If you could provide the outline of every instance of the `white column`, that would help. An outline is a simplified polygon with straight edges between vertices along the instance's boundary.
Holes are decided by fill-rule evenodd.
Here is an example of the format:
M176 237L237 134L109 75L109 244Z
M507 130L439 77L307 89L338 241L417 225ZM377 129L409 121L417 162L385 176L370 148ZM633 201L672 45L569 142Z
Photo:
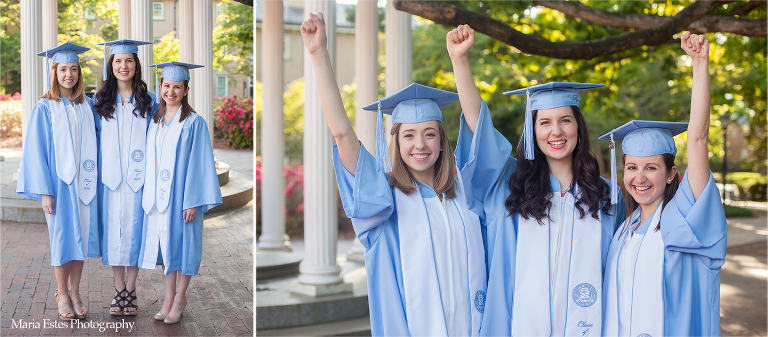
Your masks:
M335 190L336 186L332 164L332 150L333 138L328 128L322 111L315 73L311 58L308 52L304 49L304 79L305 83L303 156L305 169L304 174L304 222L305 256L300 265L299 281L291 286L291 291L312 296L321 296L348 292L352 292L352 285L344 282L340 275L341 268L336 262L338 225L337 219ZM329 56L334 64L336 48L336 24L335 15L336 3L332 0L307 0L305 4L305 19L311 13L322 12L325 17Z
M118 39L131 39L131 0L118 0ZM153 88L149 90L155 90ZM142 64L144 63L142 59Z
M392 1L387 1L385 12L385 16L386 22L385 27L386 43L385 47L386 55L385 54L386 64L385 70L386 78L386 96L392 95L412 83L412 43L411 22L412 18L411 14L399 11L395 9ZM389 132L391 125L391 116L386 116L385 131L388 141L390 137Z
M212 0L193 0L193 34L195 41L193 48L194 54L194 63L205 67L193 70L194 74L194 81L191 85L194 94L193 98L195 111L206 121L211 139L211 143L213 143L213 84L212 43L213 19L214 14L212 4Z
M42 49L46 50L57 46L58 36L58 21L57 0L42 0L42 14L41 18L42 34Z
M130 39L149 42L153 42L152 0L133 0L130 5ZM141 69L142 77L150 90L154 90L154 69L148 67L153 63L153 55L152 48L142 47L138 50L137 54L142 66Z
M377 113L363 110L362 107L377 100L379 87L378 76L379 69L378 60L378 9L376 0L360 0L355 9L355 48L356 52L355 59L355 76L357 85L355 99L356 103L355 116L355 128L357 136L368 151L374 154L377 119ZM348 260L364 262L364 248L356 237L351 248L347 255Z
M285 200L283 192L285 187L283 171L284 146L283 73L283 3L279 1L265 1L262 28L262 66L263 81L262 140L261 144L268 144L261 149L262 159L262 209L262 233L259 239L258 249L263 250L289 250L288 237L285 233Z
M31 0L27 1L21 1L20 17L21 49L21 83L22 105L22 137L26 134L27 122L34 106L42 94L45 87L45 62L44 57L39 57L35 55L42 50L42 39L40 21L41 21L42 5L41 0Z
M179 0L179 9L178 13L179 27L177 34L177 38L179 39L179 44L180 62L189 63L194 63L194 58L193 51L194 53L193 24L193 7L192 0Z

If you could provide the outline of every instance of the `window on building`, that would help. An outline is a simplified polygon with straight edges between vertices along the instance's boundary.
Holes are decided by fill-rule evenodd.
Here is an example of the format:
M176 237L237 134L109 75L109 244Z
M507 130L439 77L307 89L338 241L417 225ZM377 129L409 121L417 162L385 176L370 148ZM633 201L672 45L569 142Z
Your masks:
M90 9L86 8L84 10L84 19L87 20L96 20L97 18L96 16Z
M161 21L164 20L164 3L162 2L153 2L153 20L157 21Z
M246 97L244 98L249 98L253 97L253 77L248 77L244 82L245 93Z
M216 75L216 97L227 97L228 95L228 77L225 75Z
M284 34L283 56L284 60L290 60L291 56L291 36L288 34Z

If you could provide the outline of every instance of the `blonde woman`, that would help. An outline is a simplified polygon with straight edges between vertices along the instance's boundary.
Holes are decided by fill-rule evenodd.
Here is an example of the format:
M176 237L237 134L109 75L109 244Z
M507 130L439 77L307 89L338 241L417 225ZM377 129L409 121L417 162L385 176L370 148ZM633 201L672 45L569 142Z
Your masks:
M51 259L57 282L57 301L60 319L67 320L85 318L88 312L80 297L79 286L86 256L100 257L96 204L92 203L96 194L98 174L97 165L97 133L94 120L98 118L91 110L90 103L83 93L82 74L78 55L90 49L70 43L66 43L37 55L50 58L53 63L47 74L49 89L32 110L25 138L17 188L17 193L42 202L50 237Z
M336 140L333 157L337 181L346 214L351 218L358 238L365 248L365 253L372 335L478 336L485 300L485 260L478 216L466 209L462 184L456 175L455 160L443 126L441 108L458 100L456 94L416 84L411 85L393 95L367 106L365 110L378 111L379 123L374 157L359 141L344 110L329 58L324 20L321 13L316 13L302 24L301 31L305 45L311 55L317 77L323 111L332 134ZM381 122L382 114L392 114L393 124L388 154Z

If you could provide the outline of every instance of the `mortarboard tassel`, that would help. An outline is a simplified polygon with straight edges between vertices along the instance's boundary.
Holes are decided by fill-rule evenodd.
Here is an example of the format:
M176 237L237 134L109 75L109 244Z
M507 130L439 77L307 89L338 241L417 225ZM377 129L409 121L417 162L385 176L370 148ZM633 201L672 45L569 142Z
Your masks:
M45 59L46 75L46 86L47 90L50 90L51 89L50 78L50 67L49 62L48 51L46 51Z
M158 67L155 67L155 89L156 103L159 104L160 104L161 100L160 96L158 76Z
M616 155L615 144L613 136L613 131L610 135L611 139L609 145L611 152L611 189L610 194L611 200L611 204L616 204L618 201L618 195L617 176L616 159Z
M379 100L378 105L376 140L375 148L377 167L376 166L377 172L387 172L391 171L391 168L389 160L389 156L386 141L383 124L383 114L381 110L381 100Z
M524 124L523 137L525 148L525 159L530 160L534 160L533 129L532 110L531 112L532 104L530 90L531 89L527 89L526 94L526 104L525 119Z
M103 68L103 81L106 81L107 79L107 62L108 60L106 59L107 53L107 46L108 45L104 44L103 63L104 63Z

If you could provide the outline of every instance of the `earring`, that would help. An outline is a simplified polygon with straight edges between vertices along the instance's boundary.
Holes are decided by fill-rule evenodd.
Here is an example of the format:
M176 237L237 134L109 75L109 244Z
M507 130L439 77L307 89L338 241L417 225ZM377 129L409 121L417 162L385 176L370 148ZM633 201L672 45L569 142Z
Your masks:
M668 184L671 184L671 180L672 179L668 180Z

